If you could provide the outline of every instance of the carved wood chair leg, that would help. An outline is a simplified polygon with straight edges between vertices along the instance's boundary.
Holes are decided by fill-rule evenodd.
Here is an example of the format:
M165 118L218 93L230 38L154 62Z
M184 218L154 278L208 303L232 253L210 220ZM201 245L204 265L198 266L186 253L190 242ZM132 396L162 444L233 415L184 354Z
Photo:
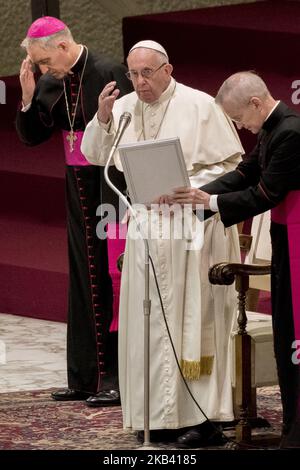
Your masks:
M251 442L251 425L249 421L249 404L251 401L251 337L247 334L239 334L235 336L236 360L236 397L239 410L239 420L236 426L236 438L237 442Z

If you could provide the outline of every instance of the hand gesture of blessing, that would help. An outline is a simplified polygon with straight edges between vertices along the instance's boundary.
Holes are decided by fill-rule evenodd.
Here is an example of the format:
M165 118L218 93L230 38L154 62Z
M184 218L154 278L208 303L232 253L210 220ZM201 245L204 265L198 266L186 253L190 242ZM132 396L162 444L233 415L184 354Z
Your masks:
M22 101L24 106L25 106L31 103L35 88L36 85L35 82L33 70L32 71L33 64L29 56L27 55L26 59L23 60L20 70L20 82L22 90Z

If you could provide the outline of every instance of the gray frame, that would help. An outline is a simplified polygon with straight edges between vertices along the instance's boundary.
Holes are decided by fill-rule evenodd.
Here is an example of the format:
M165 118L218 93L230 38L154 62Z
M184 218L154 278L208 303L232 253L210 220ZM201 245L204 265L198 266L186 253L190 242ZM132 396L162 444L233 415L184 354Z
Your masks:
M142 204L149 205L158 197L164 194L171 194L174 187L190 186L189 179L179 138L174 138L155 140L150 140L129 144L121 144L118 149L128 189L132 204Z

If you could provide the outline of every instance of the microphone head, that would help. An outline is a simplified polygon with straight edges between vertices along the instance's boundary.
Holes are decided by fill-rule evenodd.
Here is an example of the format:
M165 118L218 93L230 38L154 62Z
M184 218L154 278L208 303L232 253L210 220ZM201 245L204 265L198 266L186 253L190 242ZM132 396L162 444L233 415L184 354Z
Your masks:
M120 117L120 122L123 121L127 122L126 123L126 127L128 126L131 121L132 116L130 112L124 112Z
M131 120L132 115L128 112L124 112L120 117L119 122L114 141L113 146L117 147L120 140L125 131L129 124Z

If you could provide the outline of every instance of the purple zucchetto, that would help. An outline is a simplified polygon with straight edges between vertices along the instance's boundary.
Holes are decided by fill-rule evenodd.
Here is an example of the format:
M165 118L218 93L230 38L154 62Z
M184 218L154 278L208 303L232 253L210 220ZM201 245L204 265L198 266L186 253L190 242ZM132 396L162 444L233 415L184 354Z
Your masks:
M66 24L60 20L54 17L48 16L43 17L39 18L32 23L28 30L27 34L27 38L40 38L50 36L54 34L67 28Z

